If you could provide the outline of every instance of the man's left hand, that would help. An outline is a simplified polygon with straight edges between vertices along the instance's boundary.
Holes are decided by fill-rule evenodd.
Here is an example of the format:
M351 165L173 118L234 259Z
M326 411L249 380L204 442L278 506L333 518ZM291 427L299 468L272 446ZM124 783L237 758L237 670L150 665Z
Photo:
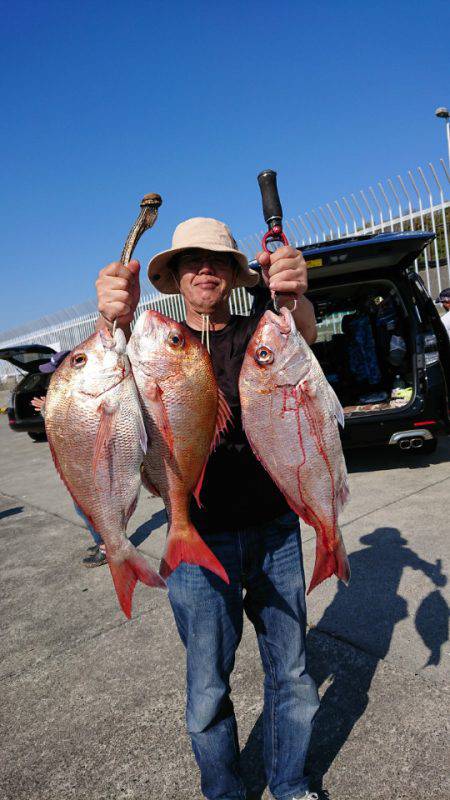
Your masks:
M262 268L262 274L264 282L271 292L272 298L278 292L277 305L280 307L290 302L290 298L294 297L298 301L307 290L308 283L307 276L307 266L302 254L295 247L285 246L270 254L264 251L258 253L257 259Z

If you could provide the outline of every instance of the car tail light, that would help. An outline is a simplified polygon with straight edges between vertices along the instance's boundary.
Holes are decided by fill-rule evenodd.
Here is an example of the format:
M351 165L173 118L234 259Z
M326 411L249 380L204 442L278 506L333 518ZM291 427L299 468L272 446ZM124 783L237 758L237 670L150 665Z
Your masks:
M439 358L438 345L437 339L434 333L428 333L424 335L424 347L425 365L430 366L439 362Z
M421 420L413 423L414 427L421 427L425 425L433 425L437 424L436 421L437 420Z

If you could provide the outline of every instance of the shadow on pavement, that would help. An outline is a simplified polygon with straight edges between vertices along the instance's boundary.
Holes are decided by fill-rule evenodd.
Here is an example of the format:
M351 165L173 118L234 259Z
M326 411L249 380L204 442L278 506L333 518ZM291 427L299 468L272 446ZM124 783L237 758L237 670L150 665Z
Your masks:
M167 522L167 516L165 508L154 513L148 521L139 526L136 530L129 538L129 539L136 548L144 542L152 532L160 527Z
M13 507L0 512L0 519L1 519L14 515L18 514L22 512L24 507Z
M435 590L422 601L416 613L415 620L415 626L425 645L430 651L429 657L423 668L432 665L436 666L440 663L441 657L441 648L448 639L449 633L449 611L447 603L439 590Z
M388 653L395 625L408 616L408 603L397 591L405 567L423 572L436 588L446 585L447 579L442 572L440 558L433 564L422 559L407 546L408 542L396 528L382 527L360 538L363 548L349 556L352 575L349 588L339 582L335 597L324 613L316 628L309 631L307 638L308 670L320 688L324 689L320 707L315 720L307 762L307 771L311 776L313 789L323 799L329 796L322 787L322 778L327 772L357 723L366 710L371 683L379 663ZM448 637L448 607L439 590L435 589L422 600L415 617L415 624L418 634L431 653L425 666L439 664L441 649ZM250 791L249 798L259 800L266 786L262 756L262 715L255 725L242 752L242 771ZM350 647L337 646L339 641L349 643Z

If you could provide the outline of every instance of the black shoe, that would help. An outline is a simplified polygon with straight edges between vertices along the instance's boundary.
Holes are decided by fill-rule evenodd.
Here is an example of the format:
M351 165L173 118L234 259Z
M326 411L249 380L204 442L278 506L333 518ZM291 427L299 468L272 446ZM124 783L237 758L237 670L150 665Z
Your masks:
M91 555L87 557L82 559L82 563L84 567L91 568L100 566L107 563L106 553L98 548L96 552Z
M94 553L98 551L99 549L99 545L97 544L93 544L95 545L90 546L87 548L87 552Z

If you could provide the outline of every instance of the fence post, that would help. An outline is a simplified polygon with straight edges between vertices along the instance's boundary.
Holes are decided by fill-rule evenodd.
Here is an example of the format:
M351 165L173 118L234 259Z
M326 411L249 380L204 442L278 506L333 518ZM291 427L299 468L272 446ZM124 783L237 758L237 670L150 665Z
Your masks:
M414 229L414 224L412 208L411 200L405 186L403 181L400 175L397 175L397 178L400 184L407 199L410 219L411 231L415 230ZM415 271L418 273L419 272L418 261L419 260L415 259L414 264Z
M417 195L419 207L419 211L421 223L421 229L425 230L422 201L420 193L418 188L415 182L411 171L409 169L408 173L410 180ZM429 266L427 248L425 248L424 254L425 266L425 270L427 282L428 289L431 290L431 283L429 271Z
M426 180L423 170L419 166L418 171L426 188L428 192L432 225L433 231L435 235L434 244L435 255L437 276L438 285L439 293L442 288L441 281L440 268L439 255L436 234L436 227L434 214L433 201L431 190ZM431 287L428 288L431 290Z
M437 184L440 196L441 208L443 227L445 249L445 253L447 264L448 281L450 286L450 263L449 244L447 226L447 222L446 209L444 200L444 196L442 186L439 180L433 164L430 161L429 164L430 168Z
M392 233L393 231L393 220L392 209L385 191L381 181L379 181L378 184L381 193L385 201L388 211L390 222L390 227Z
M397 202L398 206L399 221L400 225L400 230L402 231L404 230L403 223L403 216L400 198L399 197L392 181L389 177L388 179L388 183L395 198Z

